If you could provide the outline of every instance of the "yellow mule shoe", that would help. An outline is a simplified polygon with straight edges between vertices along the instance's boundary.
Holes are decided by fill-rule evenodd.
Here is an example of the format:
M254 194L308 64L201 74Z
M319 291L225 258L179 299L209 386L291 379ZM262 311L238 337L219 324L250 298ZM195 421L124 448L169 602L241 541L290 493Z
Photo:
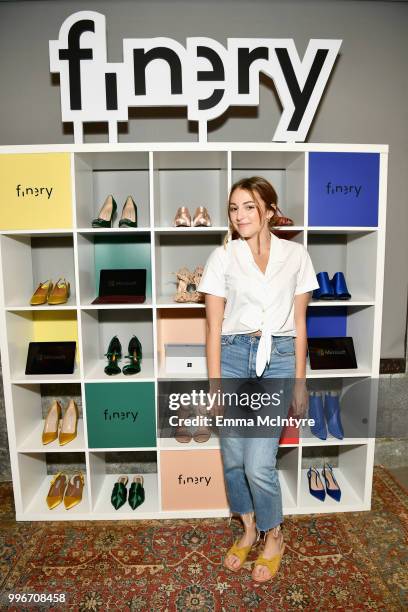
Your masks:
M49 490L46 498L46 502L49 509L53 509L61 503L63 499L67 483L67 477L63 472L58 472L51 481Z
M242 547L238 547L238 539L231 547L228 551L226 555L225 559L230 555L234 555L239 559L240 563L239 567L234 568L230 567L226 564L224 559L224 566L231 571L235 572L241 569L247 558L251 550L252 545Z
M51 292L53 288L53 284L50 279L44 282L40 282L37 288L33 294L30 301L30 305L41 305L46 303Z
M270 559L267 559L260 555L255 562L254 567L261 565L267 567L270 574L270 576L266 578L262 579L256 579L253 577L254 582L262 583L267 582L273 579L279 570L282 558L285 549L285 545L283 543L279 553L275 555Z
M58 435L58 430L59 422L61 418L61 406L58 401L54 401L48 411L47 415L45 419L43 431L42 436L42 444L45 445L50 443L57 439Z
M70 283L64 279L60 278L54 286L48 297L48 304L53 305L58 305L66 303L70 295Z
M72 476L68 483L65 494L64 499L64 505L67 510L75 506L81 502L84 485L84 478L82 473L78 472Z

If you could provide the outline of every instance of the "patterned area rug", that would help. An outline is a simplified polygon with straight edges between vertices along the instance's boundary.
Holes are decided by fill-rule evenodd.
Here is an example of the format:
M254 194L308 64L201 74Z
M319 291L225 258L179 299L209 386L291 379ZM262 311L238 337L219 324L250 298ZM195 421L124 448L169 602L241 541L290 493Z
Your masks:
M256 552L252 553L244 569L235 575L222 567L223 555L240 531L239 523L233 520L232 531L224 519L192 520L108 522L15 523L10 483L0 484L0 577L3 596L1 609L24 611L43 608L21 603L16 606L6 606L5 593L67 593L67 604L53 604L45 609L91 611L117 610L182 611L215 611L258 610L273 612L278 610L343 611L370 610L393 611L408 610L407 517L408 495L384 468L375 468L372 512L292 517L286 519L284 533L287 545L280 572L273 583L255 585L249 574Z

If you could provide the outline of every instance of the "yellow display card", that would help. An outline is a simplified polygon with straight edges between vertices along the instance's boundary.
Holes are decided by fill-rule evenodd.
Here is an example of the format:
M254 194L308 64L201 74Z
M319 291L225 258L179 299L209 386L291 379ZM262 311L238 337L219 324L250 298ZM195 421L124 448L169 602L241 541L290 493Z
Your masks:
M50 153L34 154L8 154L0 155L0 230L7 230L68 229L72 228L72 204L70 154L66 153Z
M77 323L76 311L59 310L54 312L44 311L33 312L33 333L32 340L39 342L68 341L76 341L76 361L79 362Z

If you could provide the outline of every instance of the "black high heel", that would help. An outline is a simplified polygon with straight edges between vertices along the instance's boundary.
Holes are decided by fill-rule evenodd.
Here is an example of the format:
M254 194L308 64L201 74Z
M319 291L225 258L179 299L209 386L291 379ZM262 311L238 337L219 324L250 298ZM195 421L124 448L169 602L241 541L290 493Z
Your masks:
M111 340L109 344L107 353L104 355L109 358L108 365L104 368L104 372L108 375L115 375L120 373L122 371L118 365L118 361L122 356L122 349L121 344L117 336L114 336Z
M113 218L116 212L117 208L117 204L112 195L109 195L105 200L105 201L99 212L98 218L93 219L92 223L92 227L97 228L108 228L112 227Z
M121 218L119 221L119 227L137 227L137 208L135 203L132 197L128 196L123 206Z
M126 365L123 369L123 374L128 375L136 374L140 372L141 368L140 362L142 358L142 346L139 340L136 336L133 336L129 342L128 351L128 355L126 355L126 359L130 359L130 364Z

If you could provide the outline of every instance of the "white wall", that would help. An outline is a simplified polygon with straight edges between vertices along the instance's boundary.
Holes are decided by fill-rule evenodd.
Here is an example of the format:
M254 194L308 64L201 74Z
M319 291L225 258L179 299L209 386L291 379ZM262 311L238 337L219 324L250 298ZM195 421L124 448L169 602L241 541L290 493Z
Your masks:
M188 36L208 36L224 43L227 37L292 37L302 56L309 38L342 38L344 42L333 73L308 137L309 142L385 143L390 145L390 152L382 357L402 357L406 321L408 250L408 202L408 113L407 108L408 4L400 2L325 0L287 0L283 2L271 0L231 0L67 1L0 2L0 144L44 144L72 142L72 135L60 124L59 87L52 80L48 67L48 40L57 38L61 22L73 12L86 9L100 11L106 15L108 31L108 60L122 61L122 39L128 37L168 36L183 43ZM212 125L209 140L265 140L273 135L280 109L271 89L263 83L261 87L260 109L235 109ZM120 137L120 141L179 140L196 140L195 127L186 123L184 110L154 111L137 111ZM90 133L87 141L105 140L105 135Z

